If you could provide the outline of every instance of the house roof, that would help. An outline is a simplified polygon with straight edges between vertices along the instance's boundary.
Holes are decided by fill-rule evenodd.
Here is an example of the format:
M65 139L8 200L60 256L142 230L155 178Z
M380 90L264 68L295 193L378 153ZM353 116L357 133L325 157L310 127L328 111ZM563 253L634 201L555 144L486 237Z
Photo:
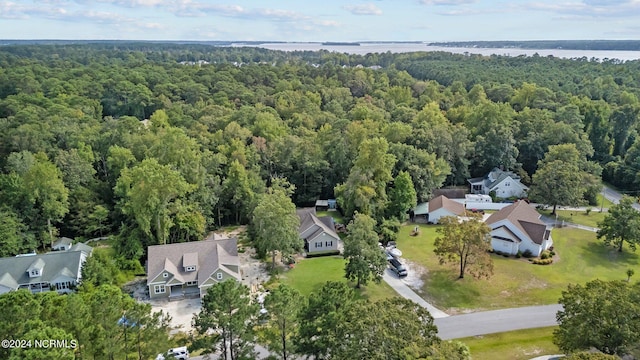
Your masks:
M524 201L518 201L494 213L487 219L486 224L491 225L503 220L507 220L524 233L536 244L542 244L543 241L549 238L550 231L548 230L546 225L540 220L540 216L536 210Z
M93 248L92 247L81 242L79 242L75 244L67 251L79 251L83 252L88 255L89 254L93 251Z
M332 218L328 216L318 218L315 212L315 208L300 208L296 210L296 212L300 219L299 235L312 228L312 233L306 237L309 240L314 238L324 233L325 233L339 240L339 237L335 231Z
M53 248L58 247L64 245L70 245L73 243L73 239L71 239L66 237L62 237L57 240L57 241L53 243Z
M428 205L429 209L429 213L433 212L439 209L443 208L452 213L456 215L462 215L465 213L465 209L464 205L458 202L449 199L443 195L441 195L429 201Z
M493 168L485 177L473 178L467 180L471 184L478 184L482 183L488 189L492 190L499 184L503 181L508 178L518 182L524 189L528 189L528 187L520 183L521 177L513 172L509 171L505 171L498 168Z
M234 266L239 269L239 261L237 247L237 238L229 239L215 239L162 245L148 246L148 262L147 266L148 278L147 283L153 280L164 271L173 274L173 278L167 281L175 279L182 283L189 281L198 281L198 285L201 285L219 269L223 268L231 275L239 279L240 275L239 272L233 271L228 266ZM197 261L197 265L196 271L185 272L185 257L188 264Z
M418 216L419 215L425 215L429 213L429 204L428 202L424 202L417 205L414 209L414 215Z
M26 285L34 283L49 283L60 275L64 275L68 277L79 279L79 274L82 263L86 254L81 251L70 251L54 252L29 256L25 256L5 258L0 258L0 284L15 290L20 285ZM33 278L29 277L29 270L34 268L41 269L41 275Z
M316 200L315 205L316 206L324 207L328 207L329 203L328 200L322 200L318 199L320 200Z
M441 195L445 196L449 199L461 199L465 198L466 189L452 188L446 188L444 189L437 189L433 191L433 198L435 198Z

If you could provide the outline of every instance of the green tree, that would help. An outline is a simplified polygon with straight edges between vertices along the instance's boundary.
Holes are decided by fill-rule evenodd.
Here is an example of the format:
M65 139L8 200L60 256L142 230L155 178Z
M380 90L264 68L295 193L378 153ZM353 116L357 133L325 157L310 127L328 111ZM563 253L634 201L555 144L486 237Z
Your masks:
M491 247L489 239L490 228L477 217L473 216L468 220L460 222L457 217L446 216L440 219L439 222L443 226L435 230L441 235L435 239L434 252L438 257L441 264L448 263L453 263L458 265L459 269L459 278L464 278L466 272L477 278L492 276L493 270L493 263L488 251Z
M629 348L640 341L640 320L637 315L640 311L640 289L637 285L632 287L624 281L609 281L595 280L582 285L571 285L563 292L559 302L564 307L556 315L560 327L554 331L554 342L562 351L569 352L587 350L593 347L607 354L624 355Z
M346 182L335 187L335 193L340 206L344 209L346 217L351 217L356 210L366 215L377 216L382 215L387 203L386 187L388 182L392 180L392 170L396 160L394 156L388 153L389 146L385 138L376 138L369 140L364 140L360 146L358 155L350 172Z
M576 206L581 204L586 188L585 183L587 175L580 167L580 155L577 150L575 144L565 144L561 145L550 146L548 151L544 158L538 164L538 168L533 177L533 184L529 192L529 196L535 201L553 206L552 214L555 214L557 205Z
M27 228L13 211L7 208L4 209L0 208L0 256L3 257L15 256L28 250L34 250L35 243L29 233L27 233Z
M131 169L123 169L116 185L116 193L122 197L120 204L123 213L134 218L141 229L149 236L154 236L157 243L165 244L173 221L174 210L171 205L177 199L187 194L192 188L177 171L173 170L167 165L160 165L155 159L151 158L143 161Z
M284 256L290 255L291 253L302 250L302 240L298 234L299 220L297 215L295 206L290 199L284 184L280 184L276 181L267 192L259 197L258 204L253 212L252 221L252 227L255 234L255 245L258 252L263 255L271 252L272 264L275 267L276 252L278 251Z
M267 325L265 337L268 349L279 354L283 360L290 359L292 354L298 353L294 344L294 340L298 335L300 323L300 313L305 304L306 299L296 290L286 285L281 284L269 293L264 302L265 309L268 311L269 321Z
M356 282L356 288L366 285L368 281L372 279L376 282L380 281L386 266L385 256L378 246L378 236L374 230L375 226L375 220L367 215L356 213L353 219L347 227L348 234L345 240L344 251L343 255L347 262L345 269L345 274L346 278Z
M331 359L361 359L364 355L368 359L388 359L393 360L426 358L432 353L431 346L440 341L436 335L437 329L433 323L433 319L427 310L409 300L401 298L394 298L373 303L366 301L359 301L344 310L344 321L338 324L337 333L339 344L331 350Z
M27 342L31 346L23 347L18 347L11 349L9 360L71 360L75 359L75 349L77 346L77 340L70 334L61 328L48 326L40 320L27 321L26 326L29 330L21 336L20 334L20 339Z
M389 204L387 211L390 217L394 217L404 221L407 217L407 211L413 208L417 205L417 195L411 178L408 172L402 171L394 178L393 187L389 192Z
M325 283L320 289L309 296L308 303L301 309L301 315L299 333L298 337L294 340L299 353L310 356L317 359L324 358L329 358L329 354L340 345L341 341L336 332L340 324L345 321L344 312L356 302L356 292L344 282L340 282L330 281Z
M600 228L597 233L598 240L604 238L604 244L615 246L621 252L625 241L631 249L635 251L636 246L640 240L640 213L633 206L635 203L635 199L628 196L623 196L619 203L610 207L608 212L603 221L598 224Z
M222 184L223 189L222 193L226 204L231 205L228 207L235 209L235 222L239 223L250 215L251 207L254 202L255 195L247 169L237 160L233 160L230 165L228 171L227 176Z
M254 354L252 342L255 337L253 325L258 311L257 305L252 304L248 287L233 280L229 280L210 286L203 299L201 313L194 315L193 323L204 346L211 351L221 351L223 360L234 360L251 358Z

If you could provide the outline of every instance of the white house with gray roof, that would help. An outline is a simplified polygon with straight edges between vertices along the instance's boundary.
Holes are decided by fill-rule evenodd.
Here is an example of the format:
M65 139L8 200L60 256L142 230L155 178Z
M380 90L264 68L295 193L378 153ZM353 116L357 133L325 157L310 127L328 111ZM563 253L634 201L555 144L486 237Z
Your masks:
M304 240L304 248L307 254L320 254L324 253L329 254L336 253L339 249L339 245L340 239L335 230L335 225L332 217L328 216L319 217L316 215L315 208L302 208L296 210L297 214L300 219L300 225L299 230L300 238Z
M92 251L92 247L79 243L67 250L40 254L30 254L8 258L0 258L0 294L21 289L28 289L35 293L52 290L62 293L69 293L80 283L82 266Z
M149 246L148 251L147 271L148 277L147 284L151 298L161 298L178 299L186 297L202 297L210 286L229 279L237 280L241 279L236 237L230 239L211 239L191 242Z
M469 179L470 188L471 194L482 194L489 195L493 190L498 198L506 198L515 197L522 198L527 196L528 187L520 182L521 178L516 173L495 168L484 177Z

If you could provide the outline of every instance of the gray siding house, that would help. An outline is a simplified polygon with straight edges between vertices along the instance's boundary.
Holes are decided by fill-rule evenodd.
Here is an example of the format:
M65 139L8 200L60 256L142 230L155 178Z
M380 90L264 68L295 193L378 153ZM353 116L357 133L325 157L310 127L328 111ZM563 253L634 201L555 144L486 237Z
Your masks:
M300 220L299 232L300 236L304 241L304 247L307 254L318 254L325 253L330 254L339 251L339 245L340 239L335 230L333 218L329 216L319 217L316 215L315 208L304 208L296 210Z
M67 250L40 254L19 255L15 257L0 259L0 294L21 289L28 289L34 293L53 290L62 293L69 293L80 283L82 266L92 251L92 247L79 243Z
M161 298L178 299L186 297L202 297L210 286L229 279L239 280L241 279L236 237L231 239L215 239L173 244L148 246L148 254L147 271L148 277L147 284L151 299Z

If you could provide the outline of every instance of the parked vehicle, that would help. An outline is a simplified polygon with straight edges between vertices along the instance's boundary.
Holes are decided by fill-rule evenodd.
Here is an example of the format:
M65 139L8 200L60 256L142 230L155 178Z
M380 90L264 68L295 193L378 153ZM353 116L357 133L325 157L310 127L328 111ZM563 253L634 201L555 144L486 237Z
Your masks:
M392 270L396 273L398 277L406 277L408 274L406 267L398 260L394 258L393 258L388 261Z
M159 354L156 358L156 360L175 360L173 359L182 360L188 360L189 358L189 354L188 350L186 346L182 346L184 347L173 348L168 350L166 354L166 355Z

